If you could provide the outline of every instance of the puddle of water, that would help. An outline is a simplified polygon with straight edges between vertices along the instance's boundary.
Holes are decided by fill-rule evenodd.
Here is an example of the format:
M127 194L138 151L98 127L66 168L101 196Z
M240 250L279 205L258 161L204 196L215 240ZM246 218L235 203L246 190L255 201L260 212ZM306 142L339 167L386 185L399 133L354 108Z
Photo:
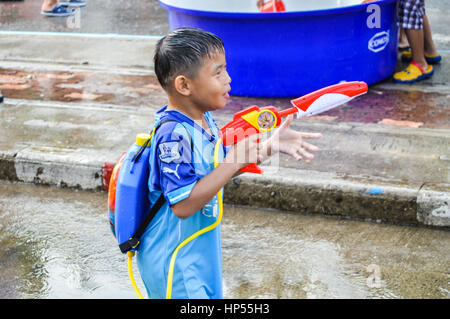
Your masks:
M372 223L327 217L269 211L227 207L225 219L222 226L224 267L227 292L238 298L434 298L449 298L450 261L448 244L450 239L450 234L446 231Z
M450 242L450 232L442 230L378 224L326 217L226 206L222 227L223 247L224 298L449 298ZM120 253L108 226L106 214L106 194L0 182L0 298L136 298L128 278L126 258ZM379 278L374 271L368 272L367 267L372 264L379 270ZM135 269L140 290L145 291Z
M106 103L120 105L138 106L147 105L164 105L167 99L162 89L157 82L156 77L152 76L134 76L128 75L114 76L109 74L98 72L55 72L38 70L30 71L0 68L0 89L5 97L9 98L50 101L73 102L87 102Z
M130 286L126 267L126 258L120 253L111 234L107 230L104 209L105 194L62 190L53 188L22 185L0 184L0 242L2 247L0 251L2 287L0 291L0 298L136 298Z

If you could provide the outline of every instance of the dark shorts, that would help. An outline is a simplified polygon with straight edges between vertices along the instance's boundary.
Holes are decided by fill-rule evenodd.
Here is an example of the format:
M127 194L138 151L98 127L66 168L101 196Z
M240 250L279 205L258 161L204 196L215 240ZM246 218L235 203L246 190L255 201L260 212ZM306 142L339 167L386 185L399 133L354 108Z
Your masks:
M425 13L425 7L424 0L400 0L398 4L398 18L399 26L405 29L423 29L423 17Z

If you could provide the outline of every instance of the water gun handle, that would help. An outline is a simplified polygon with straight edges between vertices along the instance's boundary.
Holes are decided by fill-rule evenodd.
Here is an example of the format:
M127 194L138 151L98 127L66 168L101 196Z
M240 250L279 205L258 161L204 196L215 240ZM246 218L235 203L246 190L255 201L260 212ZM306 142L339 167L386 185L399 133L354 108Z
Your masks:
M269 106L260 108L256 106L252 106L235 114L233 120L223 127L220 131L221 138L224 146L235 144L244 139L255 134L268 131L280 125L282 122L277 110L273 106ZM257 173L261 174L262 170L254 163L240 169L240 171L245 172ZM257 140L258 144L261 141Z

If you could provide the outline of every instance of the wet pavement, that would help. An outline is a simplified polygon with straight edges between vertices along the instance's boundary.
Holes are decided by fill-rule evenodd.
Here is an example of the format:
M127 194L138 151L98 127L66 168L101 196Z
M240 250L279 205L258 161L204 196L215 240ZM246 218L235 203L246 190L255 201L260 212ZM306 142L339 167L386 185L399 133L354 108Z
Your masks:
M67 102L95 102L119 105L152 107L161 106L167 103L166 95L158 83L155 76L147 75L130 75L112 74L97 72L60 72L44 70L29 71L20 69L0 68L0 89L6 98ZM387 90L374 87L364 96L350 102L343 106L306 119L333 122L377 123L397 126L433 128L450 128L450 122L448 116L450 110L448 94L432 93L417 91L395 90ZM291 107L290 99L274 98L253 98L232 96L226 108L215 113L232 114L251 105L256 105L260 106L273 105L280 110Z
M156 34L161 35L167 33L169 29L167 19L167 13L159 4L157 0L139 0L127 1L105 0L87 0L87 6L81 9L81 24L74 24L72 28L67 23L67 18L51 18L45 17L40 14L42 0L26 0L22 1L14 1L0 2L0 29L4 30L54 32L75 32L98 33L139 34Z
M91 72L52 72L47 70L33 71L11 69L0 69L0 89L7 98L47 101L74 102L84 102L89 101L122 105L140 106L151 105L163 105L167 99L155 76L137 76Z
M441 230L371 223L354 220L269 210L258 210L225 205L222 227L224 298L445 298L450 298L449 274L450 264L450 232ZM137 298L128 279L126 258L120 252L109 228L106 211L107 197L102 193L0 182L0 298ZM139 289L145 292L135 267Z

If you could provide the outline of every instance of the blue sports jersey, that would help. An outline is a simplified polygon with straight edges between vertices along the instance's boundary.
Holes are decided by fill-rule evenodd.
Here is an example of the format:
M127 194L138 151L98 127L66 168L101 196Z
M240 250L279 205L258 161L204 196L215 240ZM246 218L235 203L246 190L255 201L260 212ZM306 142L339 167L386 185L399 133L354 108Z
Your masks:
M175 249L181 242L196 232L214 223L217 219L219 210L217 195L199 211L185 219L178 218L171 210L170 206L188 197L195 184L214 169L214 148L219 136L219 130L209 112L205 112L204 116L210 128L212 135L183 113L173 110L166 110L167 105L155 114L155 124L161 121L161 125L152 138L150 152L149 198L152 206L163 192L166 201L147 228L137 249L137 260L140 273L150 298L165 298L170 260ZM176 257L173 275L172 298L222 298L222 265L220 224L216 228L197 237L180 249ZM223 161L226 150L222 145L219 151L219 162Z

